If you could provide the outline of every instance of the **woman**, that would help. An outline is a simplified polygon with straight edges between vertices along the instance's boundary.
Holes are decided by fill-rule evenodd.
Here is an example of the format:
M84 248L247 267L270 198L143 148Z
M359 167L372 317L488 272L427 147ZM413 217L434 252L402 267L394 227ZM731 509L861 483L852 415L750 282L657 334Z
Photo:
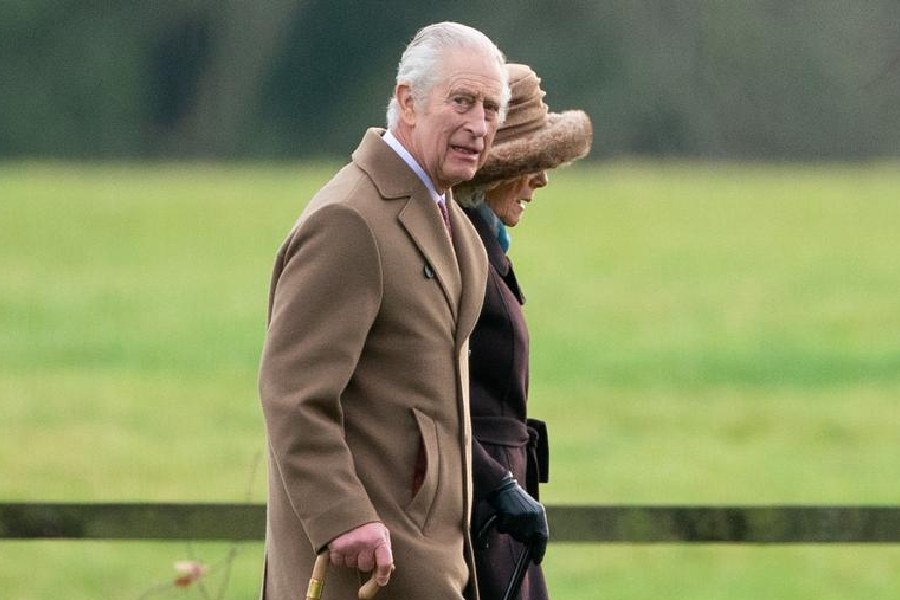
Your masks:
M528 333L522 310L524 298L506 253L510 242L505 228L516 226L536 190L548 184L547 170L584 157L589 152L592 134L590 120L583 110L549 114L538 76L526 65L509 64L508 69L511 94L507 119L497 132L492 150L473 180L454 190L454 195L481 236L489 258L489 274L482 313L470 339L470 371L475 507L472 521L479 592L482 600L501 599L526 541L533 546L534 563L539 563L546 546L547 530L544 509L538 502L538 483L547 481L547 438L544 423L527 418L528 358ZM540 600L549 598L540 564L532 564L521 584L520 600Z

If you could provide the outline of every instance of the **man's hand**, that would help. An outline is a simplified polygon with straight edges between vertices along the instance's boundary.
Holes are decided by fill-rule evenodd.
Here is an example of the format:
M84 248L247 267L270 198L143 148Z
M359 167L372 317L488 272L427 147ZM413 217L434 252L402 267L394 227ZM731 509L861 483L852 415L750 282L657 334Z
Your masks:
M332 564L339 567L346 566L359 569L366 572L375 570L375 576L379 586L384 587L388 582L394 567L389 530L381 522L372 522L360 526L334 538L328 545Z
M534 563L539 564L544 556L549 536L549 530L544 506L532 498L516 481L510 473L493 492L487 496L487 501L497 513L497 531L510 535L519 542L532 545Z

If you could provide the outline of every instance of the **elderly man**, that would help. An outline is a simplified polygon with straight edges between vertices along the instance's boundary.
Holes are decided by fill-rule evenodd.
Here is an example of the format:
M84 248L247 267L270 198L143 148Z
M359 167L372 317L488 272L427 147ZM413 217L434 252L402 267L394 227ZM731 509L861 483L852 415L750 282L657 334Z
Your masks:
M388 114L388 130L369 129L348 163L309 203L278 252L270 289L269 324L261 365L260 394L267 428L270 461L266 560L262 598L271 600L302 598L317 551L330 550L332 566L322 598L328 600L354 598L366 572L374 569L382 600L451 600L476 597L469 532L471 502L470 431L468 405L468 337L479 314L485 290L486 255L476 232L450 197L450 186L472 178L486 157L509 98L504 56L485 35L467 26L445 21L420 30L402 55Z

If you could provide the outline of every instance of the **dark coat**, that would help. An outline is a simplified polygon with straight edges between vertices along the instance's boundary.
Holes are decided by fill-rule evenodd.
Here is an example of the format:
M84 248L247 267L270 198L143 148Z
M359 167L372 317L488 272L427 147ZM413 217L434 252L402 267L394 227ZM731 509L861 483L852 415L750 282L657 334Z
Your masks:
M508 471L536 498L538 482L546 480L546 430L543 423L527 419L526 405L528 386L529 338L522 308L524 300L511 264L489 225L477 209L465 209L487 251L489 267L484 304L470 340L470 396L473 433L473 473L475 500L473 519L473 536L477 535L481 526L493 511L483 498L499 484ZM523 546L509 536L492 531L487 536L488 548L476 546L476 569L481 600L499 600L503 594ZM520 600L543 600L549 597L540 566L530 565L521 589Z
M462 600L472 586L470 540L470 447L467 342L482 303L487 266L481 242L459 208L449 206L455 246L450 245L440 214L421 180L381 138L382 130L369 130L349 163L309 203L278 254L272 280L269 325L260 369L260 394L268 434L270 471L263 599L284 600L302 597L312 570L315 553L337 535L370 521L382 521L390 531L396 569L388 585L377 593L379 600ZM322 600L355 599L361 580L355 568L331 568Z

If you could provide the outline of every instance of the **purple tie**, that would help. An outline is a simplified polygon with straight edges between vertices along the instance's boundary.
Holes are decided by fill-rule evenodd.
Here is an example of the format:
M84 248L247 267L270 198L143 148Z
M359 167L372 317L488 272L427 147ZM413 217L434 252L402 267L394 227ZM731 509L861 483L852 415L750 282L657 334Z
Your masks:
M448 210L444 200L440 199L436 202L439 208L442 216L447 233L452 243L452 230L450 222Z

